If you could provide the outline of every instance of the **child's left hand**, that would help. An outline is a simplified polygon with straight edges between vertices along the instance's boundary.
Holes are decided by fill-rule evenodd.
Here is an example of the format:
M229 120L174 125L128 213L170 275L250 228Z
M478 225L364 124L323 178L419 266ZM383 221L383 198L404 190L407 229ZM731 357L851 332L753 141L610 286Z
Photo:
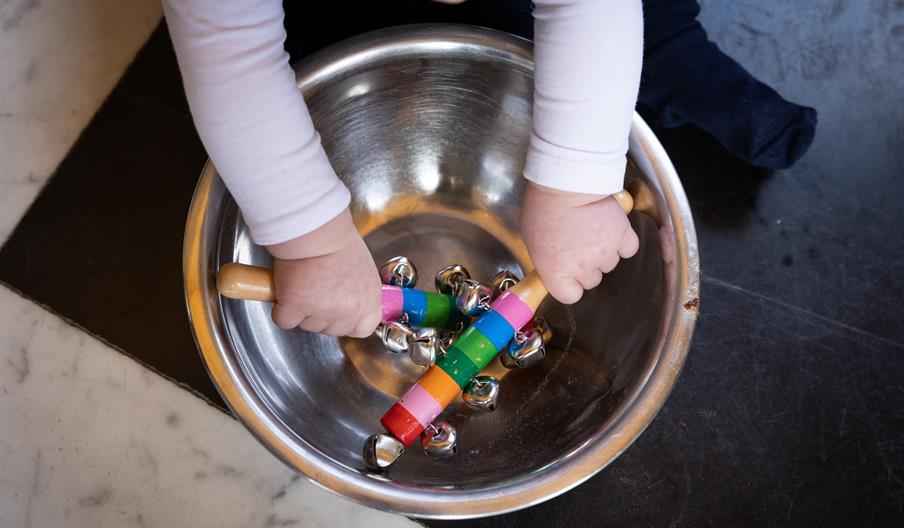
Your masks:
M620 205L613 197L561 191L527 182L521 214L521 230L534 266L552 296L564 304L572 304L581 299L583 292L600 284L604 274L613 270L621 258L631 258L639 249L639 240Z

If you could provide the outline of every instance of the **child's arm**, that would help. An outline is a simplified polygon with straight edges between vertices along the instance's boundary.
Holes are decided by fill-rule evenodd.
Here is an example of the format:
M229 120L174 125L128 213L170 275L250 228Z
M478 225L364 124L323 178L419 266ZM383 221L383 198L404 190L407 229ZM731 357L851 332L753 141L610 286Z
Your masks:
M562 302L573 303L580 299L584 289L595 287L620 259L634 255L639 242L620 207L607 196L622 189L630 128L639 86L643 47L642 0L535 0L535 58L536 62L533 131L524 171L528 183L522 213L522 231L534 264L552 295Z
M188 100L198 132L218 171L239 205L255 242L262 245L279 243L312 231L343 210L350 201L349 192L337 177L321 145L284 50L283 10L280 0L163 0L168 25L177 54Z
M273 318L282 327L300 326L308 331L321 331L334 335L366 335L374 330L380 317L380 286L376 268L348 213L349 191L338 179L326 155L297 85L284 48L283 8L280 0L163 0L164 7L195 125L213 163L240 207L254 242L266 246L277 260L274 265L277 295Z

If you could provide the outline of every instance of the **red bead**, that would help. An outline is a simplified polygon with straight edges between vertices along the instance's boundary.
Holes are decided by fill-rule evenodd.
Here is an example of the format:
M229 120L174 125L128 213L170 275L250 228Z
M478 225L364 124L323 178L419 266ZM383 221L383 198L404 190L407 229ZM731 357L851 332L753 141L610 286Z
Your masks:
M391 407L381 419L381 423L385 429L403 443L406 447L409 446L417 440L424 429L414 416L398 403Z

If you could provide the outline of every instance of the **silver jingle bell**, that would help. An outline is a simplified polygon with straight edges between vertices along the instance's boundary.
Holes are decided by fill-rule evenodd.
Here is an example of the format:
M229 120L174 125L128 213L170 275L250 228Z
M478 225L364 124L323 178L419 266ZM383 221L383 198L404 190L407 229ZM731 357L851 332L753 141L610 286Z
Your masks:
M458 290L463 282L471 278L470 274L467 269L460 265L455 264L446 267L437 272L435 279L435 287L437 292L448 295L457 295Z
M440 335L435 328L420 328L414 335L409 344L409 356L414 363L420 366L428 367L434 364L438 358L442 357L445 353Z
M507 270L503 270L496 275L493 280L492 283L494 298L498 296L512 286L518 283L520 280L517 276Z
M376 333L390 352L396 354L408 351L410 343L415 336L415 332L401 322L384 322L377 326Z
M385 433L371 435L365 442L363 452L364 463L371 469L379 471L386 469L396 462L400 456L404 453L405 448L402 442L390 435Z
M526 368L535 365L544 358L546 353L544 344L543 334L536 328L532 327L517 333L501 355L501 359L503 366L510 369L517 368Z
M380 267L380 274L381 280L384 284L398 286L404 288L412 288L416 285L418 276L416 267L409 259L403 256L395 256Z
M495 411L500 391L500 384L498 379L492 376L477 376L468 383L462 393L462 401L470 407L478 410L491 412Z
M464 314L473 317L487 312L490 308L490 303L493 296L493 291L491 286L485 283L475 280L468 279L463 282L456 296L456 304L459 310Z
M455 429L450 422L442 420L437 420L428 426L421 435L421 444L425 452L429 456L439 458L449 457L457 453L457 434Z
M441 345L441 349L444 355L446 350L450 348L459 337L462 329L455 330L447 329L439 329L439 337Z
M537 316L533 319L532 324L533 328L542 335L544 344L548 344L551 339L553 334L552 329L545 317L541 316Z

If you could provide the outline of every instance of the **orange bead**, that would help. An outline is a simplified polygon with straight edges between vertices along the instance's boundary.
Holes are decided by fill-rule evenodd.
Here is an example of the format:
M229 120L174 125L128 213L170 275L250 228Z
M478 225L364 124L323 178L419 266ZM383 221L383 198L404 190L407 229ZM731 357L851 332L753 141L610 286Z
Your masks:
M417 383L434 398L440 406L444 408L450 404L456 397L460 393L461 389L457 383L444 371L440 368L434 365L424 374Z

